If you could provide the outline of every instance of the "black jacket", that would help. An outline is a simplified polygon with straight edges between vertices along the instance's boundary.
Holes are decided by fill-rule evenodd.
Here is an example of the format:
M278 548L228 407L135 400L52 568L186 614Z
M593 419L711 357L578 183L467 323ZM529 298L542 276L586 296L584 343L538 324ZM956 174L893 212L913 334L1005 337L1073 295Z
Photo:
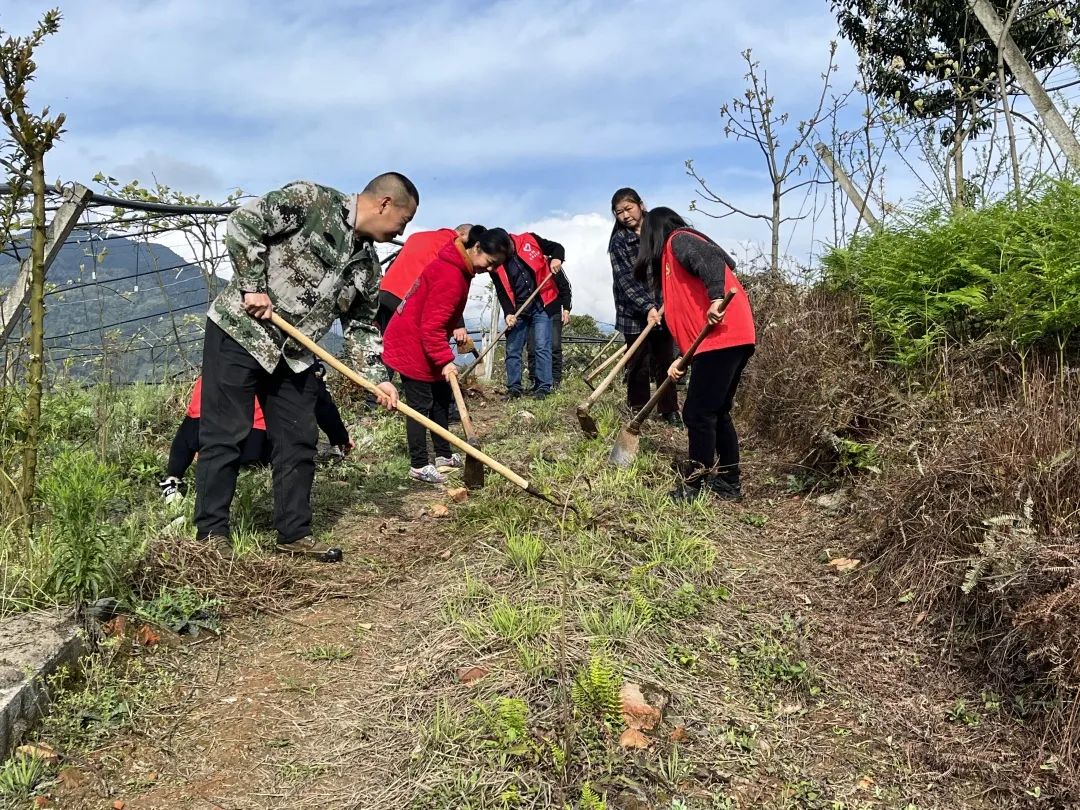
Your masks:
M572 307L572 288L564 269L554 275L554 283L558 291L558 297L544 309L551 318L560 317L563 310L569 312Z
M531 268L527 265L515 254L506 262L506 274L513 289L513 300L507 290L503 287L500 277L493 273L492 278L504 315L512 314L517 310L512 301L523 302L533 293L536 287L536 279ZM561 244L542 238L535 233L531 233L545 255L549 260L554 259L565 261L565 249ZM561 274L555 274L555 282L560 292L560 301L562 297L562 289L558 286ZM567 300L569 302L569 286L567 282ZM534 302L534 306L539 306L539 302Z

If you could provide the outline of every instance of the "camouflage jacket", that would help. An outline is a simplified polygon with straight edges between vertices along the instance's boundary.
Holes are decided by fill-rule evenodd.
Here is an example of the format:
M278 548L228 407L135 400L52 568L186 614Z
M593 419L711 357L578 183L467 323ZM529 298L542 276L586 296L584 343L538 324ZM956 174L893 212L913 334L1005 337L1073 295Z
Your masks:
M339 317L344 331L346 362L376 383L387 380L387 373L381 362L382 341L375 323L381 267L372 242L360 240L348 222L351 197L333 189L302 180L270 192L234 211L228 218L225 240L234 271L233 279L212 303L207 316L246 349L270 373L283 357L293 371L300 372L312 365L313 355L285 337L275 326L248 316L242 308L242 292L267 292L276 311L314 341L319 341Z

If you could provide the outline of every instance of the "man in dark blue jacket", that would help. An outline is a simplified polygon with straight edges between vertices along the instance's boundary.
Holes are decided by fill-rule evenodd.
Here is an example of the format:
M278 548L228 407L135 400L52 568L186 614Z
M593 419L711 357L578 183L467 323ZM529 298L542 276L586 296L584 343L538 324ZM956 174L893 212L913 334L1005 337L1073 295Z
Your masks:
M566 255L563 246L532 233L511 234L516 254L491 274L496 292L506 319L506 354L507 396L512 399L522 396L522 356L527 340L531 335L535 351L535 370L533 396L541 399L550 395L553 386L552 369L552 320L547 308L559 300L558 281ZM530 301L528 306L518 314L525 301Z
M552 360L552 385L555 390L560 386L563 374L563 356L562 345L563 327L569 322L572 303L572 288L564 270L554 275L554 283L558 291L558 298L546 307L545 311L551 320L552 344L551 352ZM537 391L539 385L536 373L536 353L534 332L529 332L527 347L527 365L533 393Z

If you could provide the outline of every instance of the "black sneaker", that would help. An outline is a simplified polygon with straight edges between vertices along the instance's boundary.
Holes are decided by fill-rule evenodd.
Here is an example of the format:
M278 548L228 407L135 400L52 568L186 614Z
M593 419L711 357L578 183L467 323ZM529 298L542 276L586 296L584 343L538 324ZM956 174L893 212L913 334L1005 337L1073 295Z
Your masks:
M740 484L731 482L722 478L718 475L710 476L709 487L716 496L724 500L733 501L741 501L743 497Z
M549 390L539 389L532 393L532 397L537 400L543 400L551 396L552 392Z
M332 547L318 541L313 536L309 535L297 540L286 543L278 542L275 549L275 553L304 557L322 562L332 563L341 562L343 558L343 551L338 547Z
M523 396L523 392L519 389L511 389L506 392L505 401L509 402L520 398Z
M669 497L677 503L689 503L700 497L707 491L700 479L695 481L680 481L678 485L669 493Z
M682 429L684 425L682 418L679 412L675 411L667 414L663 414L659 417L661 421L670 426L677 429Z

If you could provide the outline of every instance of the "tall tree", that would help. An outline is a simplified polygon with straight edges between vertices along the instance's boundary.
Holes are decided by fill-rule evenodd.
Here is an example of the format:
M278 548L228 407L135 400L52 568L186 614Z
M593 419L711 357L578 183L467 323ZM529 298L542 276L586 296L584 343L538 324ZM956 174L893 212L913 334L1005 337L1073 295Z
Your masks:
M830 0L842 34L856 48L869 89L877 98L935 129L942 145L950 146L952 192L949 196L962 205L967 185L964 178L963 157L965 141L992 126L991 108L1006 101L1015 86L1015 75L1006 64L1002 81L997 48L965 0ZM1034 70L1045 72L1067 62L1074 49L1080 27L1080 0L990 0L1002 19L1011 19L1011 36Z
M22 475L19 490L24 511L25 528L29 534L33 529L33 510L29 507L34 498L44 369L44 299L46 228L45 205L46 189L44 158L62 132L64 114L51 117L47 106L40 114L31 112L27 100L27 93L37 67L33 58L34 52L44 39L58 30L61 17L58 9L47 11L33 33L25 37L11 36L0 30L0 78L5 93L0 100L0 116L18 152L22 154L32 194L31 223L31 266L29 308L30 316L30 351L27 375L27 394L25 412L25 443L23 448Z

